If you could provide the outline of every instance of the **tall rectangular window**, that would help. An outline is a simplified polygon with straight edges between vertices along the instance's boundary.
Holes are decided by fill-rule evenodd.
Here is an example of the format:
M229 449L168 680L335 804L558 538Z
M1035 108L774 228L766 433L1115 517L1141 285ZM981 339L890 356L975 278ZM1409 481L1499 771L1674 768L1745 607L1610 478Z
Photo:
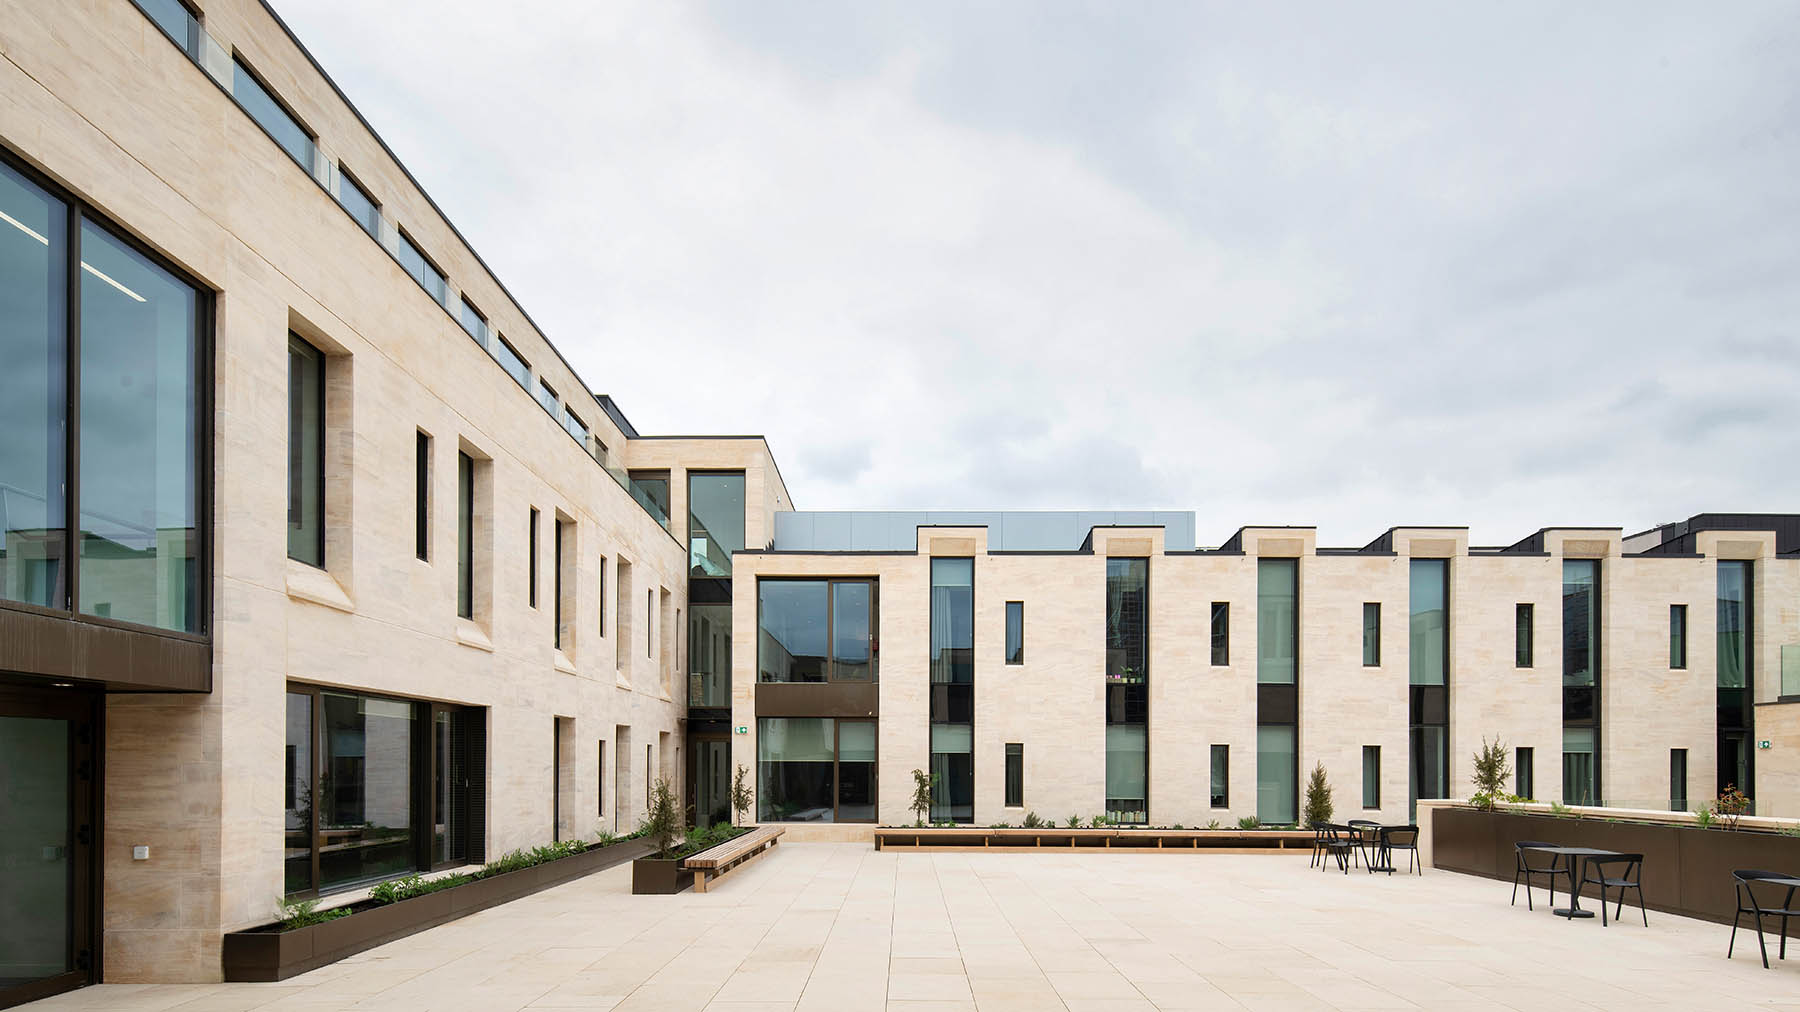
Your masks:
M1006 743L1005 748L1005 807L1023 807L1023 743Z
M1753 623L1753 565L1751 561L1729 560L1717 562L1716 637L1716 719L1717 791L1722 794L1728 787L1735 787L1754 800L1753 710L1751 701L1754 684Z
M1016 665L1023 663L1023 603L1018 601L1008 601L1005 607L1005 664Z
M1670 749L1670 810L1681 812L1688 810L1688 750L1684 748Z
M1366 602L1363 606L1362 664L1367 667L1375 667L1381 665L1381 607L1380 603Z
M1210 749L1210 808L1229 808L1229 746L1224 744L1211 744Z
M1592 805L1597 803L1596 792L1597 779L1596 774L1598 734L1597 729L1591 726L1565 726L1563 734L1563 802L1572 805Z
M1380 761L1380 745L1365 745L1362 749L1362 807L1366 809L1377 809L1381 807L1380 792L1381 766Z
M572 525L559 519L553 519L554 528L553 549L553 644L556 649L564 649L567 645L565 631L565 606L573 602L565 602L565 593L572 584L568 570L573 537Z
M618 557L616 565L614 626L616 669L628 676L631 670L633 636L631 604L634 592L633 581L633 565L623 557Z
M529 510L528 543L528 606L536 609L538 602L538 552L539 510L532 506Z
M688 702L690 707L729 707L731 703L732 606L728 599L722 602L697 600L693 595L696 587L690 583L690 604L688 618L688 649L689 685Z
M1210 663L1214 666L1225 666L1229 664L1229 602L1212 602L1211 609L1210 643L1211 653Z
M598 741L597 753L596 772L597 807L596 812L597 816L603 817L606 811L605 800L606 795L605 782L605 773L607 744L606 740L602 739Z
M1670 605L1669 622L1669 668L1674 669L1685 669L1687 665L1687 606L1683 604Z
M1296 726L1291 724L1257 726L1257 819L1264 825L1290 825L1296 823L1297 777Z
M688 535L690 576L730 578L732 554L745 548L746 499L744 474L740 472L690 472L688 476L688 498L689 518ZM666 500L662 509L667 510Z
M474 479L474 461L468 454L458 451L458 524L457 571L458 615L463 618L473 618L474 561L473 557Z
M1520 747L1515 750L1515 794L1520 797L1529 800L1534 798L1534 750L1530 747Z
M647 591L646 624L646 657L652 659L655 655L656 628L657 622L656 590L650 587Z
M1515 668L1532 668L1534 663L1534 605L1530 603L1518 603L1515 607Z
M1748 687L1750 669L1749 632L1751 627L1750 602L1750 564L1742 561L1726 561L1718 563L1717 584L1717 687L1723 689L1742 689Z
M1563 565L1563 617L1562 676L1564 739L1562 771L1564 802L1571 804L1597 804L1601 796L1599 677L1601 661L1600 590L1600 564L1598 560L1564 560Z
M931 773L936 776L929 819L935 822L972 822L974 787L972 737L974 661L974 560L970 558L931 558L930 563L929 722Z
M1264 684L1296 684L1297 671L1297 559L1262 559L1258 561L1257 681Z
M416 433L415 454L415 550L416 558L422 561L429 561L429 549L431 488L431 455L432 437L421 431Z
M1596 657L1599 635L1598 584L1598 562L1591 560L1566 560L1564 564L1563 591L1563 683L1565 687L1592 687L1596 681Z
M1410 647L1409 652L1410 682L1414 685L1447 685L1448 653L1448 565L1445 559L1413 559L1410 568Z
M324 520L325 356L317 349L293 333L289 334L288 490L287 515L289 557L316 567L324 566Z
M310 175L313 171L314 153L314 137L263 84L241 59L234 57L233 97L251 118L260 125L291 158Z
M398 235L396 257L405 272L411 277L440 305L445 305L448 295L448 288L446 276L425 255L402 229Z
M379 205L340 164L338 176L338 199L340 204L366 233L372 237L379 238L380 222Z
M1148 807L1147 753L1148 749L1148 558L1120 557L1106 559L1104 716L1106 731L1105 803L1107 817L1122 823L1146 823Z
M608 562L606 555L600 555L599 560L596 592L598 617L597 628L598 636L603 639L606 635L607 595L607 582L606 577Z

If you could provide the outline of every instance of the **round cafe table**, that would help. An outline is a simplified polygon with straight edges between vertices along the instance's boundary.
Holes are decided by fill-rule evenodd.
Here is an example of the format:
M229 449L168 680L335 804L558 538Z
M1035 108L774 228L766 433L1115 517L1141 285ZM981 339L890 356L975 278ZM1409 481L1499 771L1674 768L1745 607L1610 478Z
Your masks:
M1616 851L1595 848L1556 846L1539 846L1526 849L1558 856L1567 859L1571 883L1571 899L1569 907L1553 909L1553 914L1569 919L1590 918L1595 916L1594 912L1582 908L1579 903L1582 878L1584 877L1586 860L1591 857L1617 855Z

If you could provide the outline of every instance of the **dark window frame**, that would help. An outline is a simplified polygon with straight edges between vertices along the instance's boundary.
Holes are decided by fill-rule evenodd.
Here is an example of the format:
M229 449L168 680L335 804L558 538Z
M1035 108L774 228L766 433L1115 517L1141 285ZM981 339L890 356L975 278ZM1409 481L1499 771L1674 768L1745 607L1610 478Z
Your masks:
M832 771L830 789L832 808L831 824L875 825L880 823L879 795L879 775L881 754L879 721L873 716L796 717L788 715L757 714L756 719L758 747L755 772L759 785L756 800L756 821L778 824L785 824L794 820L764 819L762 809L764 798L761 789L763 760L761 755L762 725L763 720L812 719L830 720L832 725ZM870 819L846 819L841 817L842 801L842 763L841 730L844 723L870 724L875 732L876 754L872 762L875 772L875 811Z
M565 585L566 548L565 535L572 524L560 519L552 514L553 534L553 647L558 650L564 649L563 637L564 611L563 600Z
M458 454L458 616L471 621L474 617L474 552L475 530L476 461L470 454L459 449Z
M1535 604L1522 602L1515 605L1515 668L1528 669L1535 667Z
M1210 662L1213 667L1229 666L1230 642L1230 602L1217 601L1211 603L1210 626Z
M422 430L416 430L415 451L415 556L418 561L430 562L431 507L432 503L431 490L433 437Z
M1209 748L1209 807L1213 809L1228 809L1230 805L1229 769L1230 765L1229 753L1230 745L1221 743L1212 743ZM1224 787L1223 793L1215 794L1211 793L1211 784L1214 779L1220 779ZM1222 772L1223 776L1216 778L1213 775L1215 771Z
M1023 795L1023 743L1005 743L1005 757L1004 808L1024 808Z
M757 659L757 684L826 685L830 684L879 685L879 660L880 582L878 576L758 576L756 592L756 622L760 642L763 625L761 585L765 583L824 583L826 590L824 680L815 682L797 681L765 681L762 677L760 650ZM865 679L840 679L836 677L835 640L835 586L839 584L861 583L869 586L869 677ZM927 652L929 648L929 635L927 631Z
M305 470L296 437L300 419L300 403L296 398L294 365L296 354L302 359L310 357L317 369L316 422L315 428L316 446L312 463L317 473L317 487L311 497L319 519L312 546L317 560L296 556L290 548L287 558L318 569L326 569L326 470L328 429L326 411L329 359L325 352L293 330L288 330L288 341L290 369L289 391L288 502L289 524L291 528L294 515L302 509L301 499L309 490L298 487Z
M1005 606L1005 665L1024 665L1024 614L1022 601L1006 601Z
M1515 795L1527 799L1532 799L1535 789L1534 748L1530 746L1515 747Z
M528 607L535 610L538 606L539 560L539 538L540 510L532 505L529 509L528 545Z
M1381 808L1381 745L1363 745L1362 750L1362 808L1367 811ZM1370 760L1372 756L1373 762L1374 778L1370 779Z
M1687 811L1690 798L1688 755L1688 748L1670 748L1670 810L1681 812Z
M1670 604L1670 654L1669 667L1673 670L1685 670L1688 666L1688 606L1684 604Z
M1363 667L1381 667L1381 604L1377 602L1364 602L1362 607L1363 621L1362 663ZM1371 614L1374 620L1371 626Z

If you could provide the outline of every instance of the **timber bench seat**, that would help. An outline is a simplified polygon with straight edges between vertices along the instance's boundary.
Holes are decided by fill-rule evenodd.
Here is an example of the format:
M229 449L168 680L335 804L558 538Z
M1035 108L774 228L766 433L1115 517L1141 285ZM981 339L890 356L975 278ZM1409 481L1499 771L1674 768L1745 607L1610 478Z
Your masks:
M782 827L764 826L734 839L687 858L682 863L682 869L694 872L693 889L704 894L712 883L776 846L785 831Z

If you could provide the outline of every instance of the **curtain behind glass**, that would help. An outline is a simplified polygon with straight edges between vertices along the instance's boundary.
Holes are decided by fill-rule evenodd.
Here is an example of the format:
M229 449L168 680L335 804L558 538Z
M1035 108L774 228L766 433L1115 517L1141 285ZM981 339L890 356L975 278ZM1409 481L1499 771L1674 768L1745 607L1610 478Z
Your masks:
M1563 593L1563 685L1568 686L1592 686L1595 682L1593 653L1599 637L1597 599L1598 562L1591 560L1569 560L1564 562Z
M1297 559L1265 559L1258 562L1257 661L1258 682L1268 684L1291 684L1296 681L1297 667Z
M1410 683L1416 685L1445 685L1447 675L1447 561L1442 559L1414 559L1410 566L1410 637L1409 660Z
M1717 688L1745 688L1748 683L1749 577L1749 563L1740 561L1722 561L1717 565Z
M1297 768L1295 764L1296 728L1292 725L1262 725L1257 728L1257 819L1266 826L1290 824L1296 821Z
M1592 805L1596 803L1595 772L1596 733L1593 728L1571 728L1564 729L1563 756L1564 781L1563 786L1564 802L1568 804Z
M1106 761L1105 776L1108 807L1112 810L1142 811L1147 794L1147 727L1141 724L1114 724L1106 726Z
M973 559L935 558L931 560L930 639L930 681L939 684L973 682Z
M1108 558L1106 580L1106 680L1114 682L1141 683L1146 681L1148 661L1147 640L1147 598L1148 560L1143 558Z

